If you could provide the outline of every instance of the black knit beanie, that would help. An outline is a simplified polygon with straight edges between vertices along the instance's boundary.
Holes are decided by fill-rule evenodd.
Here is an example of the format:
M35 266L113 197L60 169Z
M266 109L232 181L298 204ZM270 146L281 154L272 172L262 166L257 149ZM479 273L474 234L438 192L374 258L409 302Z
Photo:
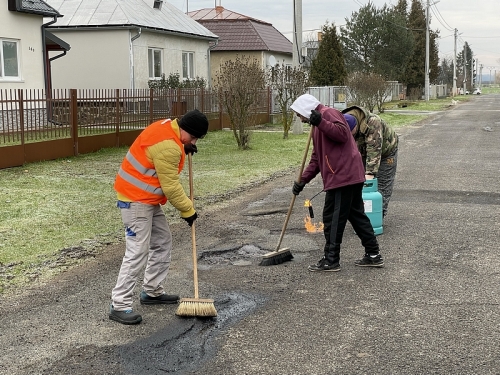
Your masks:
M180 128L181 128L196 138L202 138L206 135L208 131L209 123L206 115L201 112L197 109L187 112L178 122Z

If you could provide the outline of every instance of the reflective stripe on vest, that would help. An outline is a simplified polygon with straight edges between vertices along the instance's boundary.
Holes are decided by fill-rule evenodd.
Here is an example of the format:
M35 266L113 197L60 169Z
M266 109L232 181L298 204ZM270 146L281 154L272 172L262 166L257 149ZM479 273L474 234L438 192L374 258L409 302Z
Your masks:
M163 121L160 120L150 125L139 135L130 148L123 161L116 177L114 187L118 194L134 201L142 202L148 204L165 204L167 200L160 183L157 172L151 160L146 156L147 148L151 146L167 140L175 141L181 151L181 156L177 173L180 173L184 164L185 154L183 151L183 146L179 138L176 121L167 120Z
M118 174L126 181L140 189L145 191L159 196L164 196L163 192L160 186L155 186L147 184L131 175L125 171L120 167ZM126 158L130 163L137 171L143 175L149 176L156 177L157 174L155 169L145 167L128 151L126 155Z
M154 169L149 168L145 167L132 155L130 151L128 151L126 157L126 158L132 165L135 169L143 175L150 176L156 176L156 170Z

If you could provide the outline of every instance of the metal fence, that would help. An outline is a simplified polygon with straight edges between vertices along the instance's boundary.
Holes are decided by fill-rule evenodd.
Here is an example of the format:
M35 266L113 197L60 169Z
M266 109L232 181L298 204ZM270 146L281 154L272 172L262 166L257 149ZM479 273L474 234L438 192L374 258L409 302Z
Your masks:
M126 89L102 90L81 90L71 89L50 91L13 89L0 91L0 168L4 168L22 165L29 162L54 159L97 151L103 148L130 145L140 132L151 123L160 119L181 117L188 111L196 108L205 113L209 120L209 130L219 130L230 126L228 117L219 106L216 93L205 89L132 90ZM263 90L261 102L255 108L257 123L270 122L271 107L269 90Z
M85 89L35 90L11 89L0 91L0 168L19 166L26 163L60 158L98 151L103 148L125 146L131 145L139 133L152 122L166 118L179 118L188 111L196 108L206 114L209 120L209 131L230 128L229 118L219 104L217 94L209 89L168 89L164 90L144 89ZM326 105L340 109L347 107L347 97L345 87L310 87L307 92L313 95ZM261 100L255 107L256 124L273 122L281 116L279 106L275 105L273 92L269 88L262 91Z

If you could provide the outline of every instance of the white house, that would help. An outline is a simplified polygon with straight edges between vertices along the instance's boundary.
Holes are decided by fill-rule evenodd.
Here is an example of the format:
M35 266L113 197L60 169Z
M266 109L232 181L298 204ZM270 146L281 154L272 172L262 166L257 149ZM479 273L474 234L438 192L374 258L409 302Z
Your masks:
M55 23L49 26L51 32L71 45L71 50L64 58L52 62L52 80L53 88L100 89L147 89L149 79L159 79L162 75L179 74L181 79L209 78L210 57L209 44L217 40L217 36L165 0L45 0L63 16Z
M45 89L50 87L50 72L51 62L63 56L70 48L69 44L58 38L46 30L46 26L62 16L56 10L41 0L9 0L0 4L0 89ZM44 17L49 17L44 25Z

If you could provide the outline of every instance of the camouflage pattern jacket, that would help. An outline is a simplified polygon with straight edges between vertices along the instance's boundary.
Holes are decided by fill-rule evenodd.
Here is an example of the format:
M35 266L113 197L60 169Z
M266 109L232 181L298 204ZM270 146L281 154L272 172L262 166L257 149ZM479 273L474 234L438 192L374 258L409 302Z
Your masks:
M370 174L376 177L380 164L381 160L393 153L398 148L398 137L394 130L387 125L378 115L371 113L367 110L358 106L352 106L343 110L342 113L351 115L356 118L358 125L358 129L354 137L364 162L366 174Z

